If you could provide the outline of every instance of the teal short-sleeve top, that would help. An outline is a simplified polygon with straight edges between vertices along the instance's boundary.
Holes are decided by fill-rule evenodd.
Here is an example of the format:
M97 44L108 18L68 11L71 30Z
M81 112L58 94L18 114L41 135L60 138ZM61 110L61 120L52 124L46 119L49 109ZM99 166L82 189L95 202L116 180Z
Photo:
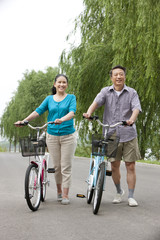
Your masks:
M76 99L75 95L71 94L67 94L67 95L62 101L58 102L55 101L52 95L47 96L41 104L35 111L40 115L41 115L46 111L48 111L48 114L47 121L54 121L58 118L61 118L67 114L72 111L75 113L76 111ZM74 123L73 119L71 119L69 120L64 122L59 125L51 124L49 124L47 128L47 132L52 135L60 136L65 135L71 134L75 132Z

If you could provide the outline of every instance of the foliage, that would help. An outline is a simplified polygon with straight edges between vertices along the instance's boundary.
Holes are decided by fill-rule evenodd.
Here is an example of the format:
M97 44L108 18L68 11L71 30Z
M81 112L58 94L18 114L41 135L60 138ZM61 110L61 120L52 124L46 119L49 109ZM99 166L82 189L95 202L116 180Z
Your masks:
M1 147L0 145L0 152L6 152L8 150L4 147Z
M76 152L75 151L75 156L84 157L88 157L89 159L91 152L91 146L77 145Z
M30 134L34 135L33 131L26 127L22 128L16 128L13 123L19 120L23 120L26 117L37 108L47 95L51 94L51 88L52 88L55 76L58 74L59 70L58 68L54 68L48 67L45 73L41 71L36 72L33 70L30 72L26 71L23 78L20 82L17 90L6 108L2 117L0 126L1 128L1 136L6 137L9 141L14 143L15 147L20 137L28 136ZM48 115L44 114L36 119L33 124L40 125L46 122L47 116Z
M136 89L139 95L143 111L139 116L137 122L137 129L142 159L149 148L152 154L156 159L160 159L160 152L159 148L160 136L160 86L159 82L160 68L160 29L159 25L160 19L160 0L83 0L84 6L84 11L79 15L75 21L75 27L73 34L80 30L81 36L81 43L77 46L72 44L69 51L63 50L60 61L61 72L65 73L69 78L69 87L68 91L75 94L77 99L76 125L79 132L79 137L82 145L86 146L89 142L93 129L100 131L96 125L91 126L88 121L82 120L82 113L87 111L88 108L101 88L111 84L109 76L109 71L114 65L121 64L127 68L127 75L126 84ZM33 71L24 73L24 78L20 81L18 89L6 108L1 120L1 134L16 144L16 141L23 135L27 135L31 131L27 128L23 130L14 128L13 123L19 119L23 119L37 107L50 91L55 75L59 72L59 68L47 68L46 73ZM46 114L34 121L37 124L46 121ZM96 114L102 117L103 112L103 108L96 110ZM70 36L67 37L69 42Z
M69 75L72 80L71 88L76 94L78 103L76 119L80 132L81 138L84 139L86 134L89 130L88 124L82 121L82 113L86 111L93 100L102 87L110 84L109 71L113 65L121 64L127 68L127 75L126 84L136 89L140 97L143 112L139 116L137 123L139 142L142 158L144 158L146 151L149 147L158 160L159 158L159 137L160 117L160 86L158 77L160 73L160 29L159 25L160 19L160 0L149 0L84 0L84 10L75 21L75 32L80 29L81 35L81 43L77 46L72 46L69 52L62 51L60 67ZM103 110L99 109L98 114L102 116Z

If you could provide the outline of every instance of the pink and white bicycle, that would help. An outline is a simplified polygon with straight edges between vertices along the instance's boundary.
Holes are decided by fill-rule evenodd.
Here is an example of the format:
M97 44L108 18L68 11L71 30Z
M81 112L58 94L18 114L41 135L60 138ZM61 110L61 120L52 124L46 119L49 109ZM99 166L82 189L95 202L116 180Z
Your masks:
M19 124L22 125L28 125L28 127L37 131L37 134L35 138L28 137L21 139L20 140L21 149L23 158L24 157L29 157L29 165L26 171L25 178L25 198L27 202L29 208L33 211L34 211L38 210L41 201L44 202L46 197L46 190L49 185L50 182L48 178L48 173L54 173L56 169L52 168L48 168L49 158L49 153L45 151L46 147L45 136L45 132L43 132L40 136L40 130L44 129L48 124L54 124L54 122L49 122L40 127L34 127L27 122L29 121L25 121L24 124ZM31 160L31 157L35 157L33 158Z

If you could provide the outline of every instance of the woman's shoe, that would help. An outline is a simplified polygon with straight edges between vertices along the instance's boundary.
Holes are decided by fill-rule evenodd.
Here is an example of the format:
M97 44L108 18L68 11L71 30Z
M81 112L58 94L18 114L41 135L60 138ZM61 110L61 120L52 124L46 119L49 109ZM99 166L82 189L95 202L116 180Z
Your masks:
M57 197L57 201L60 202L62 201L62 194L58 194Z
M66 205L70 204L70 200L67 198L63 198L61 202L62 205Z

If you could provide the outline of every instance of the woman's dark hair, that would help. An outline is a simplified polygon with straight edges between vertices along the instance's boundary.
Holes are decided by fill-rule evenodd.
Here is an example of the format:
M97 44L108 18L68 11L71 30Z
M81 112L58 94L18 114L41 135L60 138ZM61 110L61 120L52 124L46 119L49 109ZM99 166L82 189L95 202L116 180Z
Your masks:
M56 82L59 77L62 76L66 78L68 84L68 77L66 75L62 74L57 74L59 75L56 75L54 82ZM52 95L55 95L56 93L56 87L55 89L54 84L51 90L52 91Z
M118 68L123 70L126 76L126 68L120 65L116 65L118 66L113 67L110 72L109 75L110 73L110 77L112 77L112 72L113 70Z

